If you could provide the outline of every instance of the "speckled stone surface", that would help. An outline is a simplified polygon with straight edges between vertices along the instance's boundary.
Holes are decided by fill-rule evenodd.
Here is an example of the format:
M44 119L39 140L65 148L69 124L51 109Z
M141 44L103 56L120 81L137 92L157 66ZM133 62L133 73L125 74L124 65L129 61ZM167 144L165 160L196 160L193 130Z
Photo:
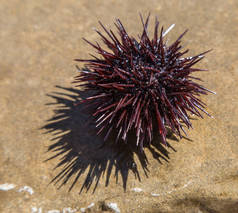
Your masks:
M166 1L148 0L123 1L117 0L72 0L10 1L2 0L0 6L0 95L0 203L0 212L9 213L16 212L20 213L87 212L149 212L182 212L195 213L228 212L233 213L238 212L238 73L238 0L203 0L199 1L175 0ZM218 93L201 98L208 104L208 111L215 117L192 121L194 128L187 133L190 140L183 139L179 141L168 140L176 152L169 148L167 157L165 151L159 152L155 148L146 150L147 162L147 176L136 154L132 156L123 155L121 160L114 156L115 150L109 148L96 152L93 144L98 144L98 140L84 125L88 118L74 111L73 103L76 93L71 89L73 78L77 73L73 59L88 57L88 53L94 51L80 38L85 37L91 41L99 38L92 28L99 27L98 20L102 21L106 26L115 29L112 22L119 17L130 34L137 35L142 29L139 19L139 12L146 16L150 10L152 17L158 15L160 21L166 28L175 23L175 27L169 34L167 38L172 41L188 27L189 31L183 40L192 55L214 48L198 66L209 69L209 71L197 74L204 80L204 86ZM61 160L62 155L57 158L44 162L54 152L47 152L47 146L57 143L57 140L72 146L79 155L78 162L80 166L74 169L82 173L71 192L67 192L75 177L70 178L68 183L58 190L58 185L48 184L63 168L53 169ZM138 172L135 176L133 168L128 169L126 156L130 159L134 157ZM46 121L60 115L64 121L56 120ZM82 185L84 190L79 195ZM60 92L52 96L46 95Z

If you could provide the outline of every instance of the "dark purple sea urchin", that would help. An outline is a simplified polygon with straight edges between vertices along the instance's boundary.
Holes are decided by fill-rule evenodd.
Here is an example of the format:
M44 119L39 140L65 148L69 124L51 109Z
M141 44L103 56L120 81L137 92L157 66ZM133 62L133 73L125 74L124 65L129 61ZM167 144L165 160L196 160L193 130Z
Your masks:
M188 50L182 51L181 39L187 31L181 34L175 42L169 45L164 41L164 37L170 29L165 32L162 27L158 36L159 23L156 17L155 24L154 35L152 39L149 38L147 30L149 19L149 15L145 22L141 19L143 26L143 31L139 41L128 35L125 29L119 19L117 19L115 25L118 30L120 39L110 30L108 31L99 21L99 23L109 38L107 38L100 32L96 30L110 51L103 49L98 43L94 44L84 39L88 43L96 49L101 58L96 57L92 55L93 59L82 60L77 58L76 61L82 62L86 62L85 69L79 69L80 75L76 77L75 83L79 83L84 82L84 85L87 90L94 91L94 95L83 100L80 102L89 104L95 110L93 114L96 121L96 125L99 129L98 134L105 130L105 136L104 140L106 140L113 129L117 132L117 141L120 139L127 141L129 131L135 131L138 145L143 149L144 144L152 141L154 127L158 131L163 143L166 144L166 135L168 129L181 138L181 130L186 134L183 126L192 127L190 120L189 114L193 114L202 118L201 111L210 116L205 110L205 104L198 97L202 94L206 94L211 91L196 83L192 80L202 80L192 76L191 73L204 70L192 67L202 59L207 51L192 57L181 57L188 52Z

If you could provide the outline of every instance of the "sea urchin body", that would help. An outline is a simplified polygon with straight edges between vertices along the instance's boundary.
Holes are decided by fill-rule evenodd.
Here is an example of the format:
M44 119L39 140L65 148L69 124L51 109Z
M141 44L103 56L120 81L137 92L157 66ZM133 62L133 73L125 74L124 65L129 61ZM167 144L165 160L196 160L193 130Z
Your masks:
M78 83L84 82L85 89L94 91L94 95L81 101L94 108L94 115L96 122L96 127L99 128L98 133L105 132L105 136L104 140L106 140L112 130L116 130L117 138L127 141L129 131L134 131L137 139L135 143L143 149L144 144L152 142L154 130L158 131L163 143L166 144L166 139L167 129L169 129L175 134L182 138L181 130L186 134L184 127L192 127L189 115L192 114L197 116L203 118L201 112L208 114L205 110L205 105L198 97L202 94L206 94L211 91L193 81L202 79L191 76L191 73L204 70L192 67L201 60L208 51L192 57L183 57L189 50L181 51L181 39L187 31L180 35L176 41L169 46L164 40L164 36L168 31L164 32L163 26L158 34L159 23L157 19L155 21L155 26L153 38L149 38L147 30L149 19L149 15L145 22L141 19L143 26L143 31L138 42L134 37L129 36L119 19L117 19L115 25L118 29L119 39L112 30L108 30L99 22L107 35L107 37L100 32L96 30L109 50L103 49L98 43L94 44L86 40L90 45L96 49L101 58L91 56L94 58L88 60L76 59L76 61L82 62L86 62L86 69L80 70L80 75L76 77L75 82Z

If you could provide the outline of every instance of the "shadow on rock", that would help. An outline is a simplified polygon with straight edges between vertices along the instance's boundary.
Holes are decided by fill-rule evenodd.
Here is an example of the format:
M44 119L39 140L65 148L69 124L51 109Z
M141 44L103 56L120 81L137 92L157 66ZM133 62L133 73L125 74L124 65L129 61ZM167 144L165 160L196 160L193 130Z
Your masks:
M82 97L83 99L91 95L87 92L71 88L65 88L58 86L56 87L64 92L55 92L49 95L55 101L46 105L53 105L55 114L52 118L48 120L46 125L42 129L46 130L46 133L50 133L54 136L51 140L52 144L48 147L48 151L54 153L53 156L46 160L47 161L55 158L59 158L59 162L54 169L59 168L61 171L55 176L51 182L55 184L60 188L72 179L73 181L69 189L70 190L73 188L81 176L87 172L86 177L81 188L80 194L85 188L87 192L93 184L94 186L93 192L95 191L102 176L106 175L105 185L108 186L113 169L115 172L116 183L118 181L118 177L121 176L124 190L126 190L126 186L129 172L134 172L135 178L141 180L137 163L135 161L135 156L139 159L139 163L147 177L148 169L147 167L148 161L145 153L140 151L136 146L130 145L130 143L126 144L122 142L115 145L115 136L110 136L107 143L104 143L103 138L97 135L94 122L88 111L82 108L85 106L76 104ZM168 162L169 158L169 153L166 148L171 148L174 152L175 151L170 144L166 147L161 144L158 137L153 142L151 146L147 147L155 159L162 163L162 159ZM128 141L135 141L135 138L131 134ZM173 141L178 139L172 135L169 136Z
M228 213L233 213L238 212L238 201L230 199L226 199L199 197L195 197L197 198L188 198L184 200L179 200L174 203L174 206L177 206L177 209L182 209L186 210L189 209L191 210L195 208L197 209L198 208L200 212L209 213L223 213L221 212Z

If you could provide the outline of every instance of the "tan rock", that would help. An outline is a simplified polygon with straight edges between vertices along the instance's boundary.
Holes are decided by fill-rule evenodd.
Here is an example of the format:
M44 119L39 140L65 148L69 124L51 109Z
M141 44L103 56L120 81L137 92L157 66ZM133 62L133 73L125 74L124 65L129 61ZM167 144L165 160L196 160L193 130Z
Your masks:
M48 212L80 212L83 207L89 212L114 211L105 204L115 203L121 212L164 212L194 212L198 213L223 212L238 213L238 119L238 54L238 7L237 0L165 1L143 0L129 1L101 0L37 1L25 0L20 1L14 0L0 2L0 90L1 94L0 103L0 211L5 213ZM202 97L215 119L193 120L194 129L188 132L190 141L183 139L178 142L172 139L168 140L176 152L169 148L165 148L168 153L162 147L146 149L147 160L137 153L132 154L124 148L119 155L115 156L116 150L108 147L99 151L94 147L100 144L100 138L92 137L93 133L84 125L88 119L84 114L76 111L72 104L76 92L66 89L72 87L73 78L76 74L74 58L86 58L92 50L81 38L85 37L92 42L99 38L92 28L99 28L98 19L107 26L113 28L114 18L120 18L130 33L136 36L141 29L138 12L146 16L149 11L153 15L158 15L160 21L166 28L175 22L175 27L168 35L170 42L188 27L189 31L183 40L193 55L211 48L215 49L199 64L203 68L207 68L211 71L197 74L205 81L204 85L218 94ZM52 156L54 152L47 152L47 146L58 142L74 146L80 157L73 171L82 171L73 189L68 193L69 188L76 178L77 172L60 190L56 188L63 182L47 185L62 169L51 170L59 163L62 155L45 163L44 160ZM46 122L61 113L66 120L62 121L57 120ZM53 94L56 97L48 97L53 91L72 95ZM46 105L57 101L63 108L60 112L59 105ZM55 130L46 134L46 130ZM87 208L94 202L94 207ZM56 89L56 85L63 87ZM82 185L83 189L79 195Z

